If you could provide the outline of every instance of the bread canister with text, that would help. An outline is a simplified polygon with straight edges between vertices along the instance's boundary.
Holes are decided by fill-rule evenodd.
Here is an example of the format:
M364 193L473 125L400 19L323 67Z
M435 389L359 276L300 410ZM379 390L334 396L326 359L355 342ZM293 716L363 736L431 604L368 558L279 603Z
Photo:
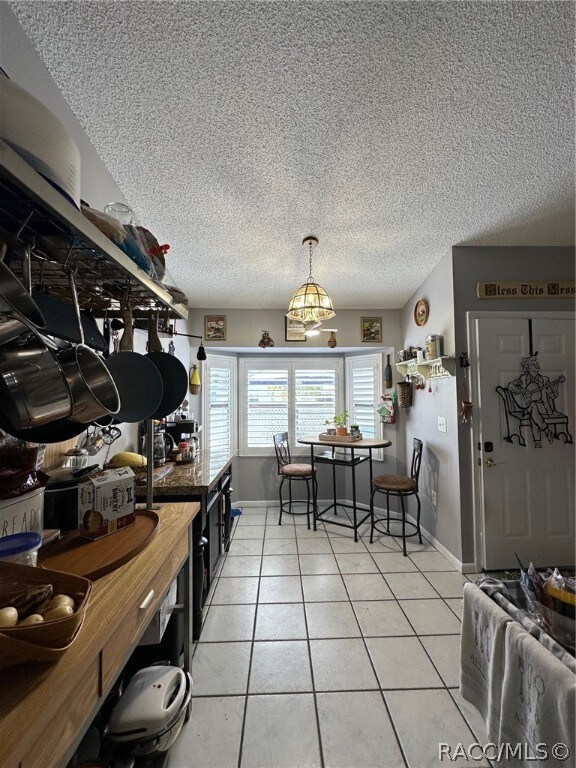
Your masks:
M426 360L433 360L441 357L442 353L442 336L437 334L432 334L427 336L425 340L426 350Z

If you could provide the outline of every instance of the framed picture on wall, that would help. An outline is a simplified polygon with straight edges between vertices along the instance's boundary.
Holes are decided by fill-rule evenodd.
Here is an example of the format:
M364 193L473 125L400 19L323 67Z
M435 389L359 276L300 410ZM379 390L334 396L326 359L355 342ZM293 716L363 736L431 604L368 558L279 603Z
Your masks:
M289 319L288 317L285 317L285 342L299 342L308 340L305 334L305 327L303 323Z
M204 339L210 341L222 341L226 340L226 316L222 315L204 315Z
M361 342L373 342L382 343L382 317L361 317Z

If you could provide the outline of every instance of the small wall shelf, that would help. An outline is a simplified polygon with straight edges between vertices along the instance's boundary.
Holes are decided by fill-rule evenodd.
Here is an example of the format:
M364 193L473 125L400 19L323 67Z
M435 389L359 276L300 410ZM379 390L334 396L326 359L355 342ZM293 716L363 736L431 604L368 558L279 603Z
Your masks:
M426 379L441 378L449 377L455 375L455 358L444 356L444 357L428 360L419 363L414 359L396 363L396 368L403 376L420 376Z

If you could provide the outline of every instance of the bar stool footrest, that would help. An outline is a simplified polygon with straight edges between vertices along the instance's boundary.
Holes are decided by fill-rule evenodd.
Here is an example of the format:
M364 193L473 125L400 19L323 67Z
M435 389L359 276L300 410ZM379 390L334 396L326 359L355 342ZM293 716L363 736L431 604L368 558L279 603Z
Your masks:
M384 517L375 517L373 525L374 530L383 535L389 536L402 539L405 538L409 538L419 535L419 528L418 524L408 520L403 521L406 527L410 527L415 530L411 533L407 533L403 536L401 532L397 533L392 533L389 531L385 531L378 527L379 523L389 525L397 524L402 525L402 517L391 517L388 519Z
M305 509L302 511L292 511L290 508L290 502L285 502L279 509L279 511L282 511L282 514L289 514L297 516L300 515L309 515L308 511ZM299 503L306 504L306 499L302 500L292 500L292 504ZM312 512L309 513L312 514Z

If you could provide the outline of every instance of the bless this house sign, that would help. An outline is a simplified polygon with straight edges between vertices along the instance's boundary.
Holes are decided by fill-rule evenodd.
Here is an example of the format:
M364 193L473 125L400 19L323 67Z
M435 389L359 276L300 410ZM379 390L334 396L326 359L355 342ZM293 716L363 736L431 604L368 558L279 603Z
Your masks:
M560 280L558 281L510 281L478 282L476 286L476 295L478 299L523 299L546 298L576 298L576 282L571 280Z

